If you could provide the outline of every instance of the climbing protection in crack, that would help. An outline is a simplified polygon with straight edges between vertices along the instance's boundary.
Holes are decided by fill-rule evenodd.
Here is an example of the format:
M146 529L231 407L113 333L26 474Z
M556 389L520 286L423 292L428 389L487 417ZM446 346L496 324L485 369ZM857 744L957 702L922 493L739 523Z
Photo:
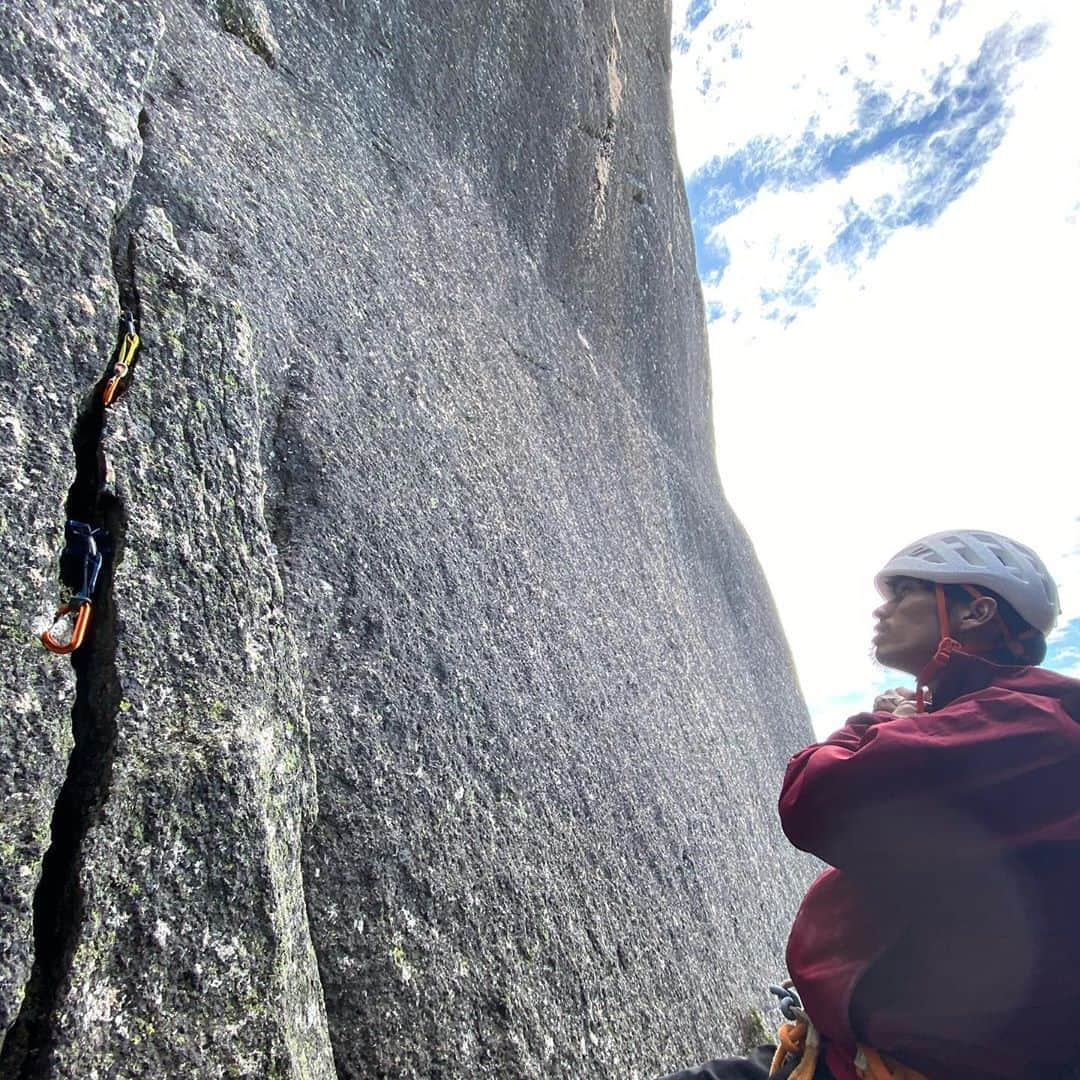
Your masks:
M128 387L140 341L133 312L121 312L119 339L106 372L87 397L72 438L76 472L66 502L65 548L60 560L60 580L73 594L57 614L75 616L70 638L65 642L54 637L55 625L41 635L44 643L54 654L71 655L77 682L72 717L73 746L65 778L53 811L50 836L33 902L34 962L18 1013L0 1045L0 1077L28 1080L49 1075L52 1023L60 990L67 977L79 929L87 914L78 871L84 839L97 819L108 792L122 691L116 667L116 619L112 591L113 574L122 557L125 533L124 505L107 484L108 469L102 444L106 411Z
M113 355L111 367L77 424L74 440L76 463L76 479L70 491L67 504L69 516L65 529L65 547L60 560L60 581L71 593L71 597L58 608L53 626L41 633L43 643L54 654L65 655L80 649L86 639L92 620L96 594L102 571L114 551L111 531L105 526L105 518L111 516L111 497L105 491L106 466L101 441L104 419L103 410L111 406L129 386L140 342L133 312L123 311L120 317L120 338ZM66 641L56 634L57 623L66 617L73 623Z

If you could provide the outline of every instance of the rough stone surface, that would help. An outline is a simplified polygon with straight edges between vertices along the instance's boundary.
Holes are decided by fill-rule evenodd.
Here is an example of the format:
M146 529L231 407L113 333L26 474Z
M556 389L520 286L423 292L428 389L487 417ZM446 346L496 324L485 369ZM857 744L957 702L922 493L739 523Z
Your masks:
M4 331L0 525L8 552L0 836L0 1076L647 1077L753 1037L807 865L784 858L773 809L781 768L810 732L761 574L715 478L702 310L670 124L667 10L646 0L369 3L143 0L72 6L20 0L0 24L0 323ZM45 655L32 634L54 604L66 505L112 529L118 549L100 590L93 638L72 665ZM135 309L144 343L129 391L103 416L90 393L107 366L120 304Z
M144 7L115 5L89 19L81 9L40 2L5 6L0 28L0 317L4 346L0 353L0 535L6 557L0 600L0 633L4 646L0 756L0 1025L5 1031L18 1011L33 956L31 908L41 861L49 842L50 822L72 747L71 716L75 685L70 664L49 662L32 632L57 602L56 555L63 543L65 497L74 476L72 434L85 391L93 384L115 328L116 287L109 253L114 217L130 188L139 153L136 121L158 31L154 16ZM116 40L136 38L144 47L124 64L117 63Z

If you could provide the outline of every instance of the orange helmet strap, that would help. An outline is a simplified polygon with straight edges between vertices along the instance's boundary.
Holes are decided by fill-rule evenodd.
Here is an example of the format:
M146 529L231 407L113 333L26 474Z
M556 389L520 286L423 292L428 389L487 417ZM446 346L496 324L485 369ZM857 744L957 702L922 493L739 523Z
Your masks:
M935 583L935 593L940 640L934 655L918 673L916 679L916 712L921 713L926 711L925 690L929 687L929 683L946 667L953 653L966 651L960 642L950 636L949 619L944 587L941 583Z

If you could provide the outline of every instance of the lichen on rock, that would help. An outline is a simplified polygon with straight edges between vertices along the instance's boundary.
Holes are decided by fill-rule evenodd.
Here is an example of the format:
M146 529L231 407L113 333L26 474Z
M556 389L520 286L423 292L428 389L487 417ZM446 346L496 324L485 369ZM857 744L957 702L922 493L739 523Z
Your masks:
M217 0L219 15L223 29L239 38L271 68L276 67L279 48L264 0Z

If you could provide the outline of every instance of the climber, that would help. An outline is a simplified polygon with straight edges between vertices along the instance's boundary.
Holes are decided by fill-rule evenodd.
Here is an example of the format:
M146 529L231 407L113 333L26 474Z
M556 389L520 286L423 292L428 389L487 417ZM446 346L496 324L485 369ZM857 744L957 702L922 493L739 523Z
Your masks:
M1080 682L1039 668L1059 609L1056 587L1035 553L1008 538L986 531L953 531L922 538L890 559L874 580L885 601L875 611L874 653L880 664L915 675L915 691L895 690L878 698L873 711L854 716L825 742L811 745L790 759L778 805L782 825L791 843L830 864L803 899L789 937L786 961L806 1019L783 1027L780 1051L762 1046L753 1058L719 1060L673 1074L667 1080L781 1076L793 1078L975 1080L1061 1076L1080 1059L1080 805Z

